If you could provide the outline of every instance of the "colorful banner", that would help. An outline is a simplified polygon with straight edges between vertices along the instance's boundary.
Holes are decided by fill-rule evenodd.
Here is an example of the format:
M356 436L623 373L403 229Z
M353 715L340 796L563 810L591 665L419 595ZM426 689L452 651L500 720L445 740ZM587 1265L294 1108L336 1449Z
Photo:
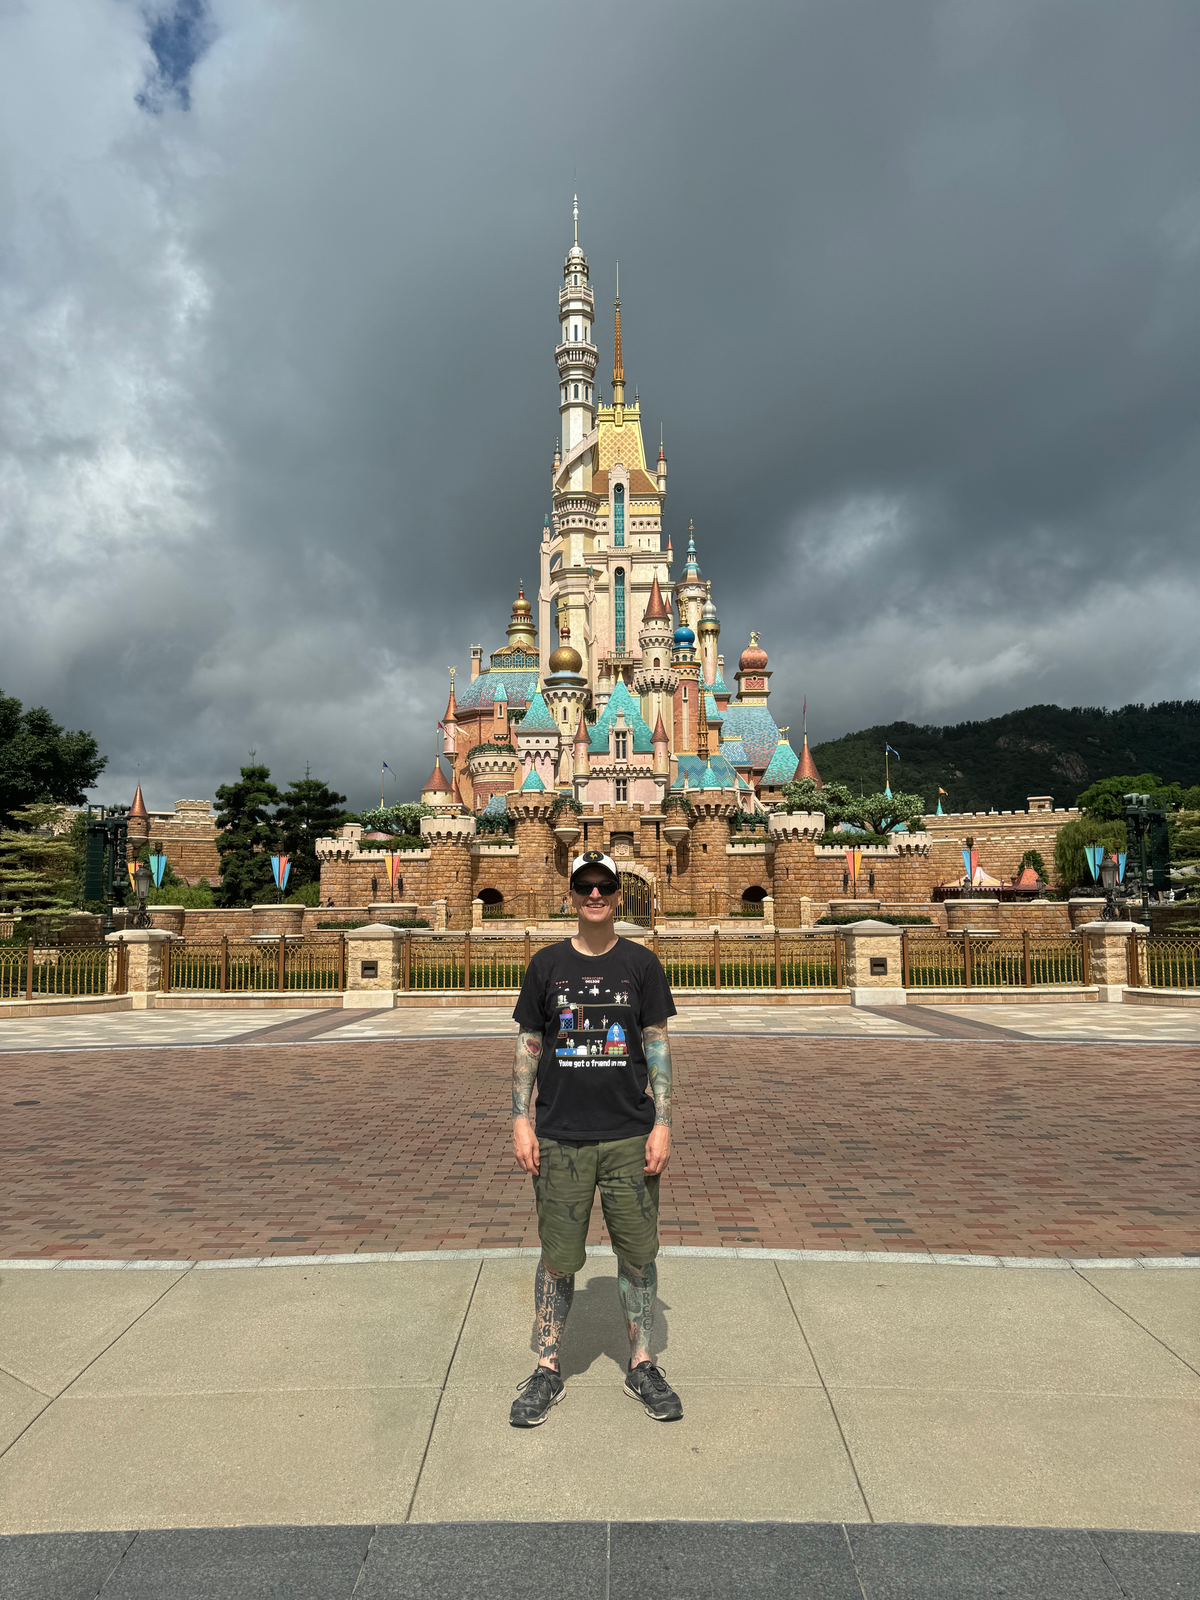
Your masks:
M1103 846L1093 845L1086 845L1084 848L1085 858L1091 878L1096 883L1099 879L1100 867L1105 853Z
M845 855L849 874L852 884L857 885L861 860L861 850L847 849Z
M386 857L389 882L394 896L399 875L400 857L396 854L388 854Z
M154 886L157 888L161 887L168 859L166 855L151 853L148 857Z
M1118 882L1123 884L1125 875L1127 856L1127 852L1119 852L1114 857L1118 866Z
M290 871L290 858L288 854L271 855L273 876L277 887L281 892L285 889Z

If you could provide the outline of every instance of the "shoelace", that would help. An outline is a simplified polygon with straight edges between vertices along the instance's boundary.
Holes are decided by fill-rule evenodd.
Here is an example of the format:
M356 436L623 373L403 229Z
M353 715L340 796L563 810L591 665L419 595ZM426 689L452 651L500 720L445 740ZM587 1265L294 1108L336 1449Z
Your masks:
M651 1362L642 1374L644 1383L652 1389L655 1393L660 1395L669 1392L670 1387L666 1379L665 1371Z
M552 1375L548 1369L539 1366L528 1378L517 1385L517 1391L532 1398L532 1387L540 1381L544 1383L548 1390L552 1390Z

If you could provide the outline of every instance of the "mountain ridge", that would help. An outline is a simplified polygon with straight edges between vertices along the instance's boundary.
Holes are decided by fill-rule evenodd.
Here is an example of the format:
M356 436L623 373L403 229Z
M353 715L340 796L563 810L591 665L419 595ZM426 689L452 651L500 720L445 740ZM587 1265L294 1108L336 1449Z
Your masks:
M1176 780L1187 787L1200 783L1200 700L1174 700L1110 710L1098 707L1031 706L995 717L940 726L898 722L870 727L810 747L822 778L876 793L885 784L884 742L901 753L889 759L892 789L924 795L928 811L936 810L939 786L945 812L1024 810L1030 795L1052 795L1055 806L1069 806L1097 779L1154 771L1166 784Z

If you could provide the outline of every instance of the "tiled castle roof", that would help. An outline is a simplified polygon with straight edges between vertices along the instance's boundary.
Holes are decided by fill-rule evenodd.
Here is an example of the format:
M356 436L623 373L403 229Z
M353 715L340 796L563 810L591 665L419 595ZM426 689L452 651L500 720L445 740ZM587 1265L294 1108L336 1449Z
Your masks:
M767 706L744 706L732 701L726 709L723 730L724 738L740 738L745 749L750 764L756 769L766 770L779 743L779 730Z
M633 733L632 750L638 753L653 753L653 740L651 731L623 680L618 680L603 710L590 730L589 752L593 754L606 754L609 749L611 729L619 712L623 712L626 727Z
M778 787L791 781L798 764L798 759L787 740L781 737L763 776L762 782L769 786Z
M559 732L558 725L549 709L539 688L529 700L525 714L518 727L518 732Z
M502 686L511 710L522 709L537 689L537 675L535 671L493 670L483 673L473 682L463 688L456 701L457 720L462 720L464 713L490 709L497 696L496 690Z

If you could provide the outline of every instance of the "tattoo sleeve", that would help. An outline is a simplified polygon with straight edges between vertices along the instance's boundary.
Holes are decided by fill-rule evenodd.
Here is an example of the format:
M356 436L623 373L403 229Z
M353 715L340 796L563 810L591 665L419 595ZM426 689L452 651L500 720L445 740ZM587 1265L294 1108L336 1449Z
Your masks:
M649 1084L655 1103L655 1126L671 1126L672 1068L667 1022L660 1025L647 1027L642 1030L643 1047L647 1063Z
M521 1029L517 1037L514 1059L512 1093L512 1116L516 1118L530 1116L530 1105L542 1049L542 1033Z

